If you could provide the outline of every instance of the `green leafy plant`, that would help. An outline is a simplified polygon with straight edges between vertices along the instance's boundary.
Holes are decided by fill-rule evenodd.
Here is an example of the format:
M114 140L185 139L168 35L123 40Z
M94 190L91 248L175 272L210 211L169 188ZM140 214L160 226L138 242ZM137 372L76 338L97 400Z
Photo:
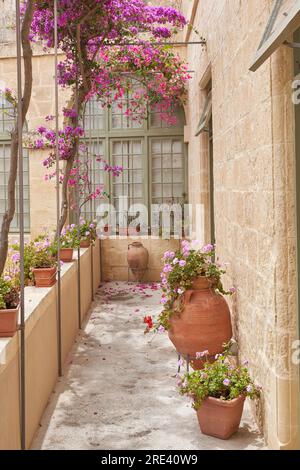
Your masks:
M97 225L97 221L95 220L89 221L82 219L80 219L80 225L79 223L80 231L80 237L82 241L91 241L92 243L96 240L97 236L97 231L96 233Z
M24 249L24 276L26 285L31 285L33 282L33 274L32 269L37 268L50 268L56 266L56 258L55 258L57 251L54 242L45 234L41 234L32 241L25 244ZM19 254L20 248L19 244L13 244L12 247L13 253L12 258L13 262L19 263ZM18 279L19 281L19 274Z
M63 229L61 234L60 239L61 248L70 248L77 249L80 245L80 240L78 234L78 229L76 225L72 224L73 225L69 225Z
M233 365L230 360L228 351L220 355L216 355L216 361L212 363L206 362L203 369L195 371L191 373L187 373L182 377L178 377L178 385L180 394L192 398L193 402L192 408L199 409L206 398L211 397L226 401L232 400L242 395L254 399L260 396L260 387L256 386L250 376L247 366L247 361L242 365ZM203 353L198 353L199 356L206 357L208 350Z
M19 291L14 279L10 279L7 275L3 277L0 277L0 309L14 309L18 307L20 298Z
M201 249L197 249L197 241L188 242L184 240L181 245L181 249L176 252L167 251L163 256L164 266L161 275L161 283L163 292L161 302L165 306L154 325L154 329L162 331L170 328L170 317L175 314L179 315L182 310L183 305L184 293L192 287L194 280L200 276L204 276L210 280L212 288L222 295L230 295L234 293L236 289L232 288L227 291L224 288L221 279L222 275L226 272L220 265L214 261L215 257L215 247L210 244L205 246Z

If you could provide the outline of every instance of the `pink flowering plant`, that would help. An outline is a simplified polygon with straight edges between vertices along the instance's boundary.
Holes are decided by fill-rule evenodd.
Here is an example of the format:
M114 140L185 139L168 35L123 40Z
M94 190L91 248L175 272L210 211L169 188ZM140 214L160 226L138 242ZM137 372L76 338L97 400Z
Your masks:
M61 248L70 248L77 249L80 245L80 234L78 228L76 224L70 224L72 225L68 225L62 230L60 238L60 242ZM55 241L54 242L55 246L57 245Z
M79 226L80 228L80 239L83 241L88 241L95 242L97 235L96 228L97 230L97 220L95 220L89 221L82 218L81 217Z
M205 246L201 249L197 248L197 241L190 242L183 240L181 244L181 249L176 252L167 251L163 256L164 266L161 275L162 297L161 302L164 308L158 318L158 320L154 325L155 330L169 329L171 316L180 314L183 306L184 293L192 287L194 280L200 276L204 276L211 281L212 288L222 295L232 295L235 291L234 287L227 291L224 288L221 279L222 275L226 272L218 263L214 262L215 254L215 246L210 244Z
M60 86L69 88L71 92L70 101L63 111L64 117L64 124L58 135L59 145L59 156L65 163L61 177L62 207L59 227L62 231L67 219L69 204L68 192L70 180L74 180L72 172L76 171L78 163L76 160L84 133L82 126L85 104L94 97L103 106L111 107L115 101L121 107L123 97L129 92L133 92L130 105L126 111L128 117L140 119L147 118L148 110L154 105L166 120L172 119L174 108L183 102L186 94L186 86L190 77L185 62L163 42L186 26L187 21L179 11L171 7L153 6L142 0L58 0L58 46L63 55L62 61L58 65L58 81ZM35 1L30 36L32 42L41 42L47 51L54 46L54 1ZM55 133L47 127L40 127L33 148L53 148ZM53 150L51 150L49 158L45 160L44 165L48 170L53 164ZM133 79L139 83L139 89L132 90Z
M55 245L48 235L44 234L41 234L32 241L25 243L24 250L24 269L25 285L33 285L33 268L50 268L56 266L56 250ZM12 264L16 265L18 284L20 275L19 277L20 246L16 241L11 248L11 259L8 263L8 269L12 270Z
M0 94L4 96L7 101L12 105L14 112L17 108L17 97L15 91L7 87L2 90L0 90ZM10 116L13 117L15 116Z
M197 410L200 408L204 400L211 397L226 401L232 400L242 395L251 399L259 398L260 392L260 387L256 386L250 376L247 366L247 362L242 365L233 365L230 360L228 349L221 355L217 355L216 361L212 363L206 362L203 369L187 373L181 377L179 375L177 384L181 395L185 395L193 400L193 408Z

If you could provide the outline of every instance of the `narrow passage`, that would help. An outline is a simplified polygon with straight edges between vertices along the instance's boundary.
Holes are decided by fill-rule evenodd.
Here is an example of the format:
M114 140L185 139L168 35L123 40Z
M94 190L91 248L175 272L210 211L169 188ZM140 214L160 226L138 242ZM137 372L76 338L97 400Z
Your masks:
M92 307L89 320L79 335L65 367L64 375L59 381L42 419L40 428L32 445L32 449L57 449L61 450L78 449L112 450L141 449L148 450L152 449L215 450L238 449L257 450L264 447L263 441L249 416L247 405L240 430L230 441L221 441L201 434L198 425L196 415L186 398L180 397L176 389L177 355L166 335L144 335L143 319L145 315L153 315L160 311L160 292L156 284L136 285L123 282L104 283L99 289Z

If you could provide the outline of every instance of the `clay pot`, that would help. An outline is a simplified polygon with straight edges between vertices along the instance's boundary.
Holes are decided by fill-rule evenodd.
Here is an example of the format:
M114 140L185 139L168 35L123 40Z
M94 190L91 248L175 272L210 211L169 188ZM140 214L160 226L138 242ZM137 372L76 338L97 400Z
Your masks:
M209 361L213 361L216 354L222 352L224 343L228 343L232 337L232 328L229 308L226 301L222 295L216 293L213 288L213 282L205 277L199 277L194 282L191 290L185 292L184 296L182 312L178 315L173 315L170 320L169 337L178 352L185 358L188 356L191 360L196 357L196 352L209 351ZM193 360L192 365L194 369L203 369L203 360Z
M205 400L197 411L197 415L200 428L203 434L226 440L230 438L233 434L237 432L239 428L244 406L245 397L242 395L237 398L230 401L226 401L210 397Z
M19 311L19 307L18 307L14 309L1 309L0 312L0 337L12 337L15 333L17 330L17 326Z
M80 245L81 248L89 248L91 243L89 239L85 240L81 240Z
M141 242L134 242L130 244L129 243L128 248L127 257L128 265L133 275L135 281L141 281L146 270L148 265L149 255L148 251Z
M55 266L51 268L34 268L33 271L35 282L35 286L38 287L49 287L53 286L56 282L56 274L57 270Z
M60 253L60 260L67 263L70 262L72 262L73 258L73 248L61 248Z

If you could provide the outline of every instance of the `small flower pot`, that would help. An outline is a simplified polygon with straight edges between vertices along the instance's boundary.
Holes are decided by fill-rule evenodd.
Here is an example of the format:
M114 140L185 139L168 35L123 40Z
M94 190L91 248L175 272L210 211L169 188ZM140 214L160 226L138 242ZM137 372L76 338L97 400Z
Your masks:
M88 239L86 240L81 240L80 245L81 248L89 248L91 243L92 242Z
M232 435L238 431L243 411L245 397L242 395L237 398L230 401L226 401L210 397L205 400L197 411L198 422L202 433L214 437L225 440L229 439Z
M19 307L18 307L14 309L1 309L0 312L0 337L11 337L15 334L17 330L17 326L19 311Z
M55 266L51 268L37 268L33 269L33 271L35 282L35 286L38 287L52 287L56 282L56 274L57 270Z
M66 263L71 262L72 262L73 258L73 248L61 248L60 253L60 260Z

